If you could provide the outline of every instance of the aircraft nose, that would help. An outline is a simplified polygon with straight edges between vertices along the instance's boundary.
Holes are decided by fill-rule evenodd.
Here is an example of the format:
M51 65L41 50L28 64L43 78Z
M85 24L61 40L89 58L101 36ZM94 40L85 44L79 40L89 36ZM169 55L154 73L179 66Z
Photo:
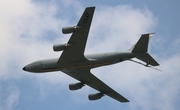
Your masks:
M27 66L23 67L23 70L26 71L26 67Z

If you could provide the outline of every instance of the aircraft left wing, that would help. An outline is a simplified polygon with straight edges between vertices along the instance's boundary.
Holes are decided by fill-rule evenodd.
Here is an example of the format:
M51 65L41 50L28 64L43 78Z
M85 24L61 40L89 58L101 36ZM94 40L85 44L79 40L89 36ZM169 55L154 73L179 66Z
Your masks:
M118 93L104 83L95 76L90 72L90 69L85 69L86 68L82 69L78 69L66 70L61 71L72 77L78 80L82 83L87 85L99 91L100 93L105 94L112 98L116 99L117 101L124 102L129 102L129 100L128 100Z
M67 44L72 45L70 46L65 50L63 52L60 57L58 61L58 64L63 65L67 63L76 62L86 60L86 58L84 56L84 52L88 36L89 31L95 8L96 7L87 7L84 12L78 23L76 27L78 27L78 29L74 32L73 33Z

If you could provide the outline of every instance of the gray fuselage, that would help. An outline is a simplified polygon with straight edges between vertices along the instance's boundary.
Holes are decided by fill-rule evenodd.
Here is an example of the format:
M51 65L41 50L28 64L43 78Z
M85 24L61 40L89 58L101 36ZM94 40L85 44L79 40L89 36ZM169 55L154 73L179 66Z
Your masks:
M68 70L72 69L85 68L93 68L97 67L102 66L113 64L124 61L128 59L132 58L139 55L137 54L139 53L134 53L130 52L126 51L128 52L117 52L105 53L97 54L85 55L85 58L88 60L80 61L79 61L62 65L60 65L57 63L59 59L60 58L49 59L36 61L29 64L22 69L30 72L39 73L55 71Z

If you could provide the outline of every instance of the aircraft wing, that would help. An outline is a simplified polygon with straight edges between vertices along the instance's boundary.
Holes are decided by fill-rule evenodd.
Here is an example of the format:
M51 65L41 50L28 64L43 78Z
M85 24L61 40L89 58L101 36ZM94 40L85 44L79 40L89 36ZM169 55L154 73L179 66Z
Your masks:
M75 69L71 70L65 70L61 71L72 77L78 80L82 83L87 85L99 91L100 93L105 94L112 98L116 99L117 101L124 102L129 102L128 100L118 93L104 83L95 76L90 72L90 69Z
M89 31L95 8L96 7L87 7L84 12L79 21L77 25L78 29L74 32L73 33L67 44L68 44L72 45L70 46L65 50L63 52L60 57L58 61L59 62L57 63L62 65L68 63L82 61L87 59L84 56L84 52L88 36Z

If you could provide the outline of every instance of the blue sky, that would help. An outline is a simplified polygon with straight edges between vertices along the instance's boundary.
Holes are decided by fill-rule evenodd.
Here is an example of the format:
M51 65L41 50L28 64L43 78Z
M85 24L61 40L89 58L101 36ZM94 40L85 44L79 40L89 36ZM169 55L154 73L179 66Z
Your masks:
M179 48L180 46L180 24L179 20L180 16L179 11L179 0L153 1L135 0L112 0L110 1L98 0L85 1L75 0L2 0L0 2L0 34L1 38L0 43L0 71L0 110L35 110L39 109L50 110L57 110L62 109L67 110L72 109L76 110L83 109L89 110L94 109L103 109L120 110L118 109L129 110L176 110L180 108L179 101L180 103L180 76L179 72L180 52ZM22 71L22 67L35 60L59 57L62 52L53 52L52 47L55 44L62 43L66 43L71 34L65 35L62 34L61 30L63 26L74 26L78 21L86 6L96 6L96 8L90 31L85 54L115 51L124 51L131 47L139 38L141 33L155 32L149 45L149 52L160 64L159 68L163 70L163 72L161 72L135 64L132 62L125 62L92 70L93 74L131 101L128 103L120 103L106 96L99 100L95 101L88 101L88 94L97 92L97 91L87 86L77 91L70 91L67 86L71 83L76 83L77 81L61 72L56 72L41 74L35 74Z

